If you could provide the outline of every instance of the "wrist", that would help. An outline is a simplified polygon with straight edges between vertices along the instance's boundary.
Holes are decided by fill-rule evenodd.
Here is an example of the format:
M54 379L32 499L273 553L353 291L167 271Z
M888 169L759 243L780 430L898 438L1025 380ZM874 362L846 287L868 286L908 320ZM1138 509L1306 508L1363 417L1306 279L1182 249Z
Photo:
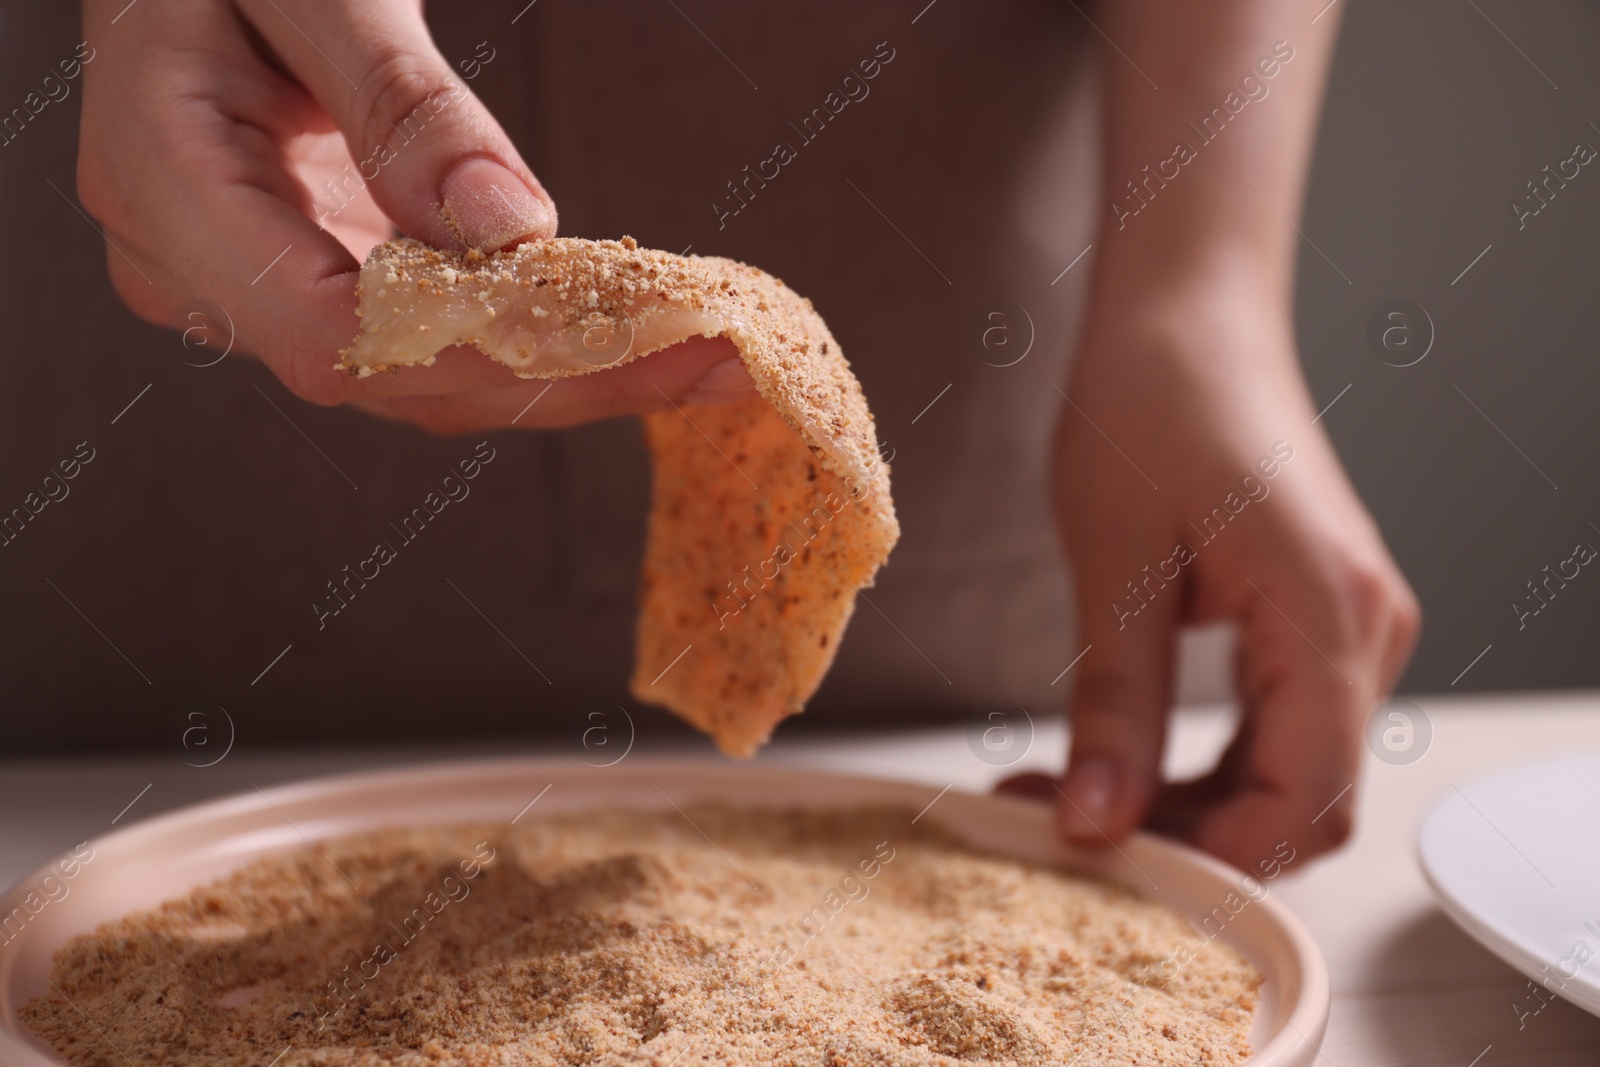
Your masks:
M1073 377L1079 385L1158 378L1178 393L1197 400L1200 395L1259 390L1280 396L1284 389L1303 390L1294 327L1292 300L1286 286L1278 284L1262 260L1214 245L1190 257L1153 257L1146 268L1125 259L1112 270L1096 272L1093 295Z
M1267 347L1293 349L1294 328L1292 295L1287 281L1257 259L1235 256L1226 250L1213 248L1187 259L1176 255L1154 256L1142 261L1123 261L1096 268L1086 339L1170 338L1184 348L1183 340L1210 336L1239 344L1249 337L1275 342Z
M1263 228L1219 225L1214 221L1177 218L1151 220L1151 226L1118 230L1114 223L1103 227L1096 243L1095 298L1178 300L1191 293L1206 293L1231 300L1250 301L1262 308L1271 305L1287 309L1292 305L1295 247L1281 240L1281 235L1262 232ZM1294 231L1283 220L1274 218L1279 227L1293 236Z

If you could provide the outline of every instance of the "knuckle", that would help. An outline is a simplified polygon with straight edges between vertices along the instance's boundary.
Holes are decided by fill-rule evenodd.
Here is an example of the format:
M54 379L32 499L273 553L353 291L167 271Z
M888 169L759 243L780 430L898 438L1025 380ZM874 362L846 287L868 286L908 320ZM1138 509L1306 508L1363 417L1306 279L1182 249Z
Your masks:
M441 109L440 100L451 98L458 90L458 83L426 58L409 51L391 48L382 51L377 55L360 83L355 99L355 113L361 133L363 150L387 143L395 129L420 128L435 117Z
M1342 581L1345 611L1363 630L1375 626L1387 612L1391 598L1389 575L1381 568L1364 561L1346 566Z
M1404 624L1407 613L1418 614L1413 596L1393 568L1380 561L1359 558L1343 560L1334 565L1326 581L1341 639L1350 646L1363 646L1386 634L1394 623Z

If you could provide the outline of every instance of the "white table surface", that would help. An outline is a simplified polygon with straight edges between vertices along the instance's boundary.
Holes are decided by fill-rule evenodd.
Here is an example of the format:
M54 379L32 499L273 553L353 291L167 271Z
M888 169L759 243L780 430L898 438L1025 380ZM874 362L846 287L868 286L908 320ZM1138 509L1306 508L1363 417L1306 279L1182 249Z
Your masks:
M1452 789L1496 769L1600 745L1600 693L1416 698L1432 719L1433 737L1425 757L1409 766L1391 766L1368 756L1361 779L1358 828L1352 842L1334 856L1297 867L1274 883L1274 890L1305 922L1327 955L1333 987L1332 1015L1321 1061L1327 1067L1496 1067L1505 1063L1549 1067L1600 1063L1600 1020L1560 1000L1519 1021L1517 1004L1527 1012L1525 979L1462 933L1437 908L1415 860L1416 829L1433 803ZM234 751L210 769L184 766L179 755L50 760L0 759L0 884L8 885L72 845L143 817L204 798L338 771L473 755L509 755L513 749L436 746L348 751ZM826 739L779 739L759 759L837 771L926 782L932 795L946 785L983 791L1005 773L1056 766L1065 742L1058 724L1041 722L1028 756L1012 767L997 768L975 758L960 727ZM1192 709L1179 713L1168 770L1186 774L1206 765L1226 737L1230 719L1221 709ZM1574 848L1600 845L1600 813L1594 813L1590 830ZM716 759L701 745L683 752ZM526 746L520 752L573 751Z

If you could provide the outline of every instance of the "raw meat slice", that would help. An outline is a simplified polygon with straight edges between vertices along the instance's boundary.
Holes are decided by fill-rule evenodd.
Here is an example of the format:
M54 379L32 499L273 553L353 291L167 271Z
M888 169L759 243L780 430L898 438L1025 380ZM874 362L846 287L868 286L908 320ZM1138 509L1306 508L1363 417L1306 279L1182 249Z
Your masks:
M556 238L493 254L441 252L409 239L380 244L362 267L359 289L362 330L339 366L360 375L431 362L448 345L471 344L526 378L558 378L591 373L643 357L697 334L733 341L761 398L719 407L679 407L643 418L654 470L632 691L639 700L664 706L711 734L723 752L744 757L761 745L781 718L800 711L829 669L860 589L870 585L900 534L866 398L836 342L810 303L770 276L741 262L640 249L635 242Z

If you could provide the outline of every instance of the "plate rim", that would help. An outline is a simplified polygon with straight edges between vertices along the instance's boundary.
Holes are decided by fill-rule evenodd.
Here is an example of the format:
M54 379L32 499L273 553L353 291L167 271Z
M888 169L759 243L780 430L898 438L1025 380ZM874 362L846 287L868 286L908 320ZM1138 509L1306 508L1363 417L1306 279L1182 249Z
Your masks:
M1513 934L1500 929L1465 903L1450 887L1437 869L1431 855L1430 843L1440 834L1443 820L1464 805L1473 806L1456 785L1451 792L1443 795L1431 806L1419 826L1414 845L1417 863L1442 910L1465 932L1487 950L1531 981L1538 982L1549 963L1541 952ZM1600 762L1600 751L1567 754L1493 771L1467 782L1467 787L1523 777L1537 777L1541 771L1566 763ZM1592 1015L1600 1015L1600 976L1588 976L1582 970L1559 992L1552 992ZM1581 995L1571 995L1574 986Z

